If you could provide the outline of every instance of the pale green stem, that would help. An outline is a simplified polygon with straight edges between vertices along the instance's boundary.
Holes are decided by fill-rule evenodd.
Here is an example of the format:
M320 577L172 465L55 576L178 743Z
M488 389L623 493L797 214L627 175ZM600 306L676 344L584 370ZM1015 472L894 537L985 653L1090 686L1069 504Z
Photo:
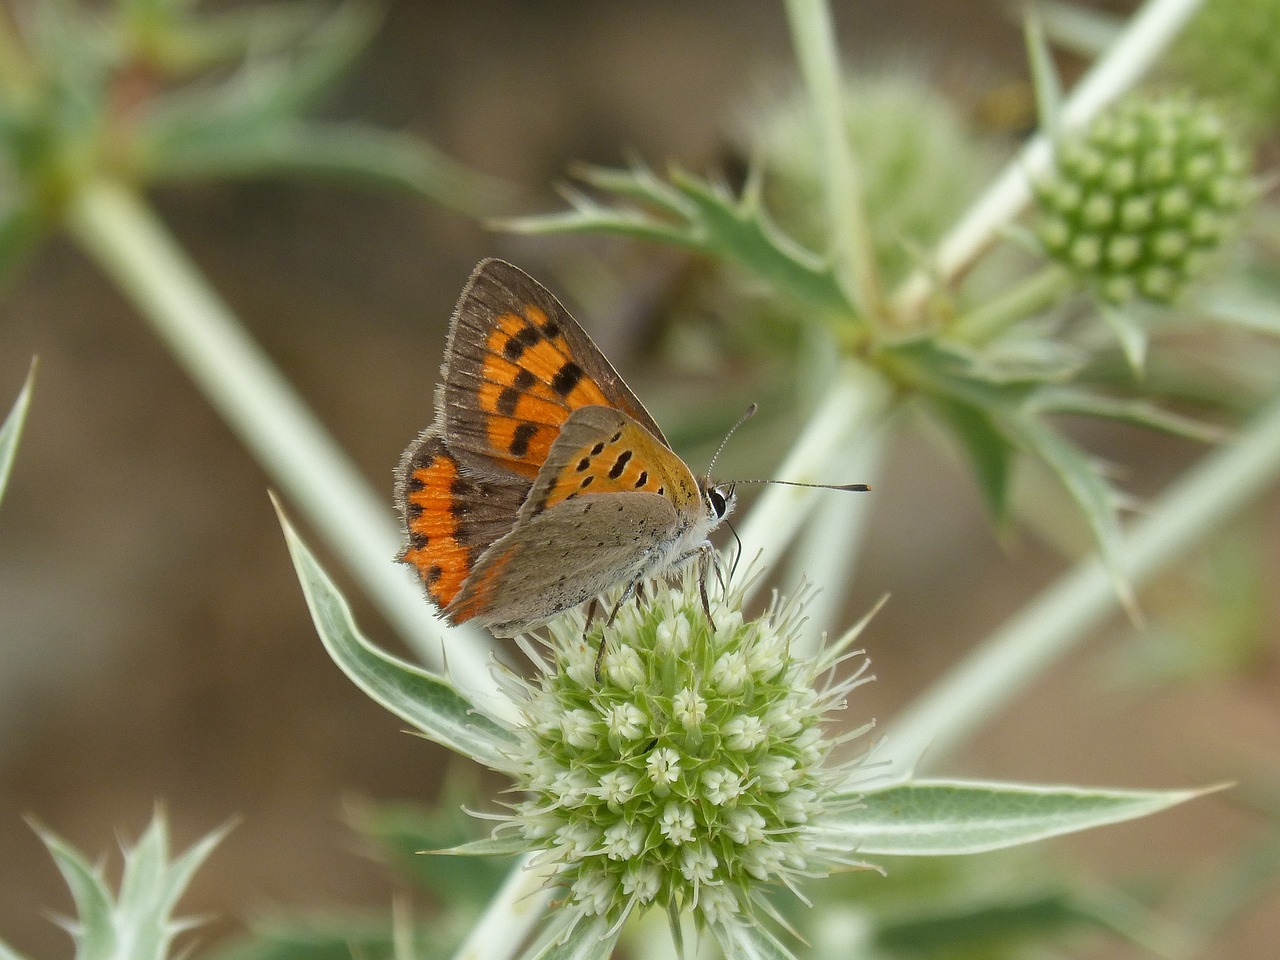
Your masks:
M975 344L988 342L1019 322L1028 318L1053 305L1072 289L1075 282L1073 276L1065 267L1053 264L1018 282L1001 295L956 318L948 329L948 334L956 339Z
M840 482L846 478L830 476L831 464L839 459L832 454L869 437L877 428L890 402L890 389L878 375L860 365L848 364L842 370L805 426L804 430L775 474L776 479L809 483ZM803 526L825 491L771 484L760 497L738 532L742 545L744 563L758 561L764 570L776 568L779 559ZM875 496L874 492L839 494L847 497L864 498ZM869 482L872 478L869 474L850 479L846 482Z
M878 754L889 761L900 776L915 772L924 759L934 765L1022 692L1033 679L1117 611L1119 602L1110 574L1096 558L1085 561L1042 594L972 652L895 720ZM1255 417L1230 445L1212 454L1174 483L1127 535L1118 553L1129 582L1136 587L1185 553L1271 486L1280 474L1280 397L1276 397Z
M0 500L4 494L16 454L17 447L29 407L35 379L36 361L33 359L25 381L13 405L0 428Z
M546 911L551 894L545 871L532 868L528 865L532 855L525 855L518 859L480 917L473 926L470 934L453 954L453 960L508 960L520 952L529 934Z
M949 284L963 274L1023 209L1031 197L1030 180L1048 170L1052 159L1052 144L1044 134L1038 132L939 244L929 269L919 271L907 280L894 297L895 314L912 317L922 309L934 289ZM1063 129L1079 127L1136 84L1172 41L1203 0L1149 0L1130 20L1111 48L1088 71L1064 102L1059 117Z
M875 259L872 236L863 205L860 176L846 132L846 120L842 102L843 82L832 22L826 0L787 0L786 6L795 53L804 79L813 111L828 222L831 234L834 271L846 295L872 324L884 316L883 294Z
M822 632L838 632L839 620L848 600L848 587L853 581L867 520L874 507L877 490L868 493L843 491L818 491L809 512L809 521L801 531L790 564L790 572L784 581L789 587L806 577L818 589L805 608L809 626L802 634L797 651L800 656L817 656ZM886 427L878 426L852 442L832 451L826 465L831 471L830 482L866 482L867 478L878 476L886 439Z
M375 496L368 484L178 246L163 225L137 196L117 182L99 181L85 184L68 204L67 219L71 233L149 321L206 396L288 498L321 535L402 638L438 671L445 667L443 644L448 643L448 669L457 683L487 709L509 718L514 708L505 698L495 696L488 659L489 640L478 631L450 628L433 616L420 588L405 568L393 562L402 539L389 509L390 495Z

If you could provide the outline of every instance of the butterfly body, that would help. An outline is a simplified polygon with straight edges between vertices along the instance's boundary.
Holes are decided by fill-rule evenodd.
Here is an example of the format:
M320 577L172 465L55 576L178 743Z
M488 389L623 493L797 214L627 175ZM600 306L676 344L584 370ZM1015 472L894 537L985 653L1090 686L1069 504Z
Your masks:
M407 534L401 559L416 569L430 598L451 622L475 621L504 636L527 630L620 584L629 588L706 548L707 536L732 507L732 495L697 477L671 449L656 424L588 336L548 291L522 271L499 260L479 263L462 294L450 328L435 421L406 452L397 473L396 491Z

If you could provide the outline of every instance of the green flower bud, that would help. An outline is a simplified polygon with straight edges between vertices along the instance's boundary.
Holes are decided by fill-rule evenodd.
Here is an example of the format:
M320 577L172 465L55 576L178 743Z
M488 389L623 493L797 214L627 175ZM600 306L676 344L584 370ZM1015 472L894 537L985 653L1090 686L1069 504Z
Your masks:
M1058 147L1055 169L1033 186L1042 213L1036 231L1047 254L1081 275L1102 299L1118 303L1137 295L1161 302L1173 301L1232 231L1248 192L1246 152L1211 108L1180 96L1157 101L1133 100L1110 109L1082 131L1067 135Z

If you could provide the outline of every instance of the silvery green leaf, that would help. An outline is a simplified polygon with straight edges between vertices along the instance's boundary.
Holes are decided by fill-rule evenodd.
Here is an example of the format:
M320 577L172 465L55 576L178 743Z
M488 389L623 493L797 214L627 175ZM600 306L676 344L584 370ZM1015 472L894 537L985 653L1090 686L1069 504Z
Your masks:
M712 932L724 952L724 956L746 960L795 960L795 955L774 935L758 923L746 923L728 920L711 926Z
M509 834L502 837L490 837L471 841L447 848L423 851L430 854L460 856L512 856L528 852L530 845L529 841L515 834Z
M1276 298L1276 291L1262 288L1260 284L1236 280L1229 284L1223 283L1197 292L1193 303L1211 320L1232 324L1273 336L1280 336L1280 302Z
M838 836L860 855L893 855L926 856L970 854L1016 846L1079 831L1148 816L1212 792L1215 788L1187 790L1118 790L973 781L918 780L861 795L861 808L849 809L813 825L828 842Z
M842 291L830 264L786 235L770 218L752 190L736 199L725 186L676 170L667 185L642 165L625 170L611 171L588 167L582 175L584 181L623 202L609 206L577 193L568 194L573 211L503 220L500 226L519 233L610 233L697 250L739 264L767 283L777 295L810 305L830 314L849 318L856 313Z
M571 911L562 910L535 944L522 955L521 960L609 960L620 935L620 928L609 934L610 921L600 916L581 919L573 928L572 933L567 933L574 917Z
M640 205L656 208L676 220L691 220L696 214L696 208L680 191L659 177L645 164L637 160L628 169L616 169L590 165L575 166L572 171L575 178L604 193L609 193Z
M113 914L114 905L100 866L92 866L72 847L55 835L36 826L37 833L53 858L71 893L76 911L76 919L63 923L76 941L76 960L110 960L116 948L117 938Z
M327 652L353 683L379 704L417 728L426 737L463 755L499 771L511 771L512 762L504 751L517 743L508 729L471 702L450 681L383 652L362 635L352 619L348 603L282 514L281 522L291 556L314 623Z
M50 832L36 827L71 891L77 916L66 924L76 942L76 960L119 960L122 949L131 960L167 960L174 937L195 924L191 921L173 917L173 911L195 872L226 833L226 827L206 836L175 860L170 860L167 826L163 814L157 811L143 836L132 846L123 846L124 864L118 898L114 898L105 881L101 865L91 866L80 853Z
M1146 329L1140 318L1135 315L1131 310L1100 301L1097 305L1100 314L1117 339L1135 377L1142 377L1144 369L1148 342Z
M993 517L998 522L1007 518L1009 485L1016 449L999 427L982 408L941 397L933 397L932 403L946 421L966 452L980 490Z
M1082 512L1093 534L1098 552L1122 602L1132 610L1134 601L1132 590L1119 559L1121 530L1117 515L1118 497L1096 464L1082 451L1034 415L1019 414L1006 420L1010 429L1024 446L1042 460L1057 477Z
M1036 392L1027 402L1026 408L1039 413L1070 413L1117 420L1206 443L1220 442L1226 438L1226 432L1220 427L1166 410L1146 401L1121 399L1104 396L1083 388L1067 387L1049 387Z
M16 455L17 446L20 438L28 409L33 388L35 372L34 360L27 377L10 411L0 429L0 500L3 497Z
M690 174L677 172L673 177L674 185L698 207L696 225L705 236L707 249L737 262L767 282L778 294L812 304L836 315L851 316L856 312L844 294L829 263L791 239L774 224L763 207L748 194L739 202L724 188Z
M369 187L407 191L476 217L490 215L509 203L514 188L471 171L418 138L356 123L284 121L251 130L210 130L200 137L151 144L142 154L147 158L149 177L160 180L175 180L292 175L323 178Z
M237 136L253 137L273 124L295 117L310 109L341 76L368 43L378 22L371 6L350 0L338 7L287 52L248 62L222 84L181 87L158 98L141 121L140 137L147 150L176 149L176 145L209 143Z
M19 954L2 941L0 941L0 960L28 960L24 956Z

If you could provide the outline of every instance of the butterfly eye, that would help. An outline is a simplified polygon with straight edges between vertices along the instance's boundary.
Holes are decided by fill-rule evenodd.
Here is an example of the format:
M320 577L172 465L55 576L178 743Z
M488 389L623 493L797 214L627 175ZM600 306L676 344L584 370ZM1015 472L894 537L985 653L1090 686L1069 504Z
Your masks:
M707 492L707 499L712 511L717 519L722 519L726 515L728 508L727 502L725 497L717 488L710 488Z

